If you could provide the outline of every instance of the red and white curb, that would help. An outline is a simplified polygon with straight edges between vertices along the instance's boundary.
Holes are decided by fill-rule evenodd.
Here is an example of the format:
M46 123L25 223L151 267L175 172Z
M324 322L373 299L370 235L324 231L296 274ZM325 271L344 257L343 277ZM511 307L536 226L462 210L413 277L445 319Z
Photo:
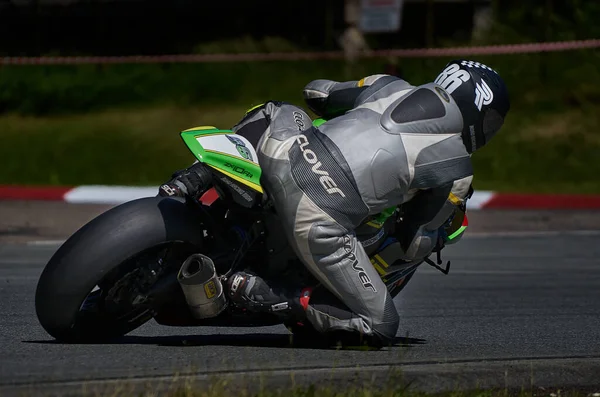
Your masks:
M74 204L98 204L117 205L140 198L153 197L158 194L158 186L137 187L131 186L91 185L72 187L38 186L28 186L0 185L0 201L7 200L61 201ZM209 204L219 197L212 188L202 198L202 203Z
M0 186L0 200L28 200L61 201L76 204L99 204L116 205L140 198L157 196L158 186L136 187L126 186L91 185L72 187L34 186ZM497 209L600 209L600 195L522 194L503 193L488 191L476 191L468 202L468 210ZM207 204L215 200L217 196L214 190L209 190L201 200Z

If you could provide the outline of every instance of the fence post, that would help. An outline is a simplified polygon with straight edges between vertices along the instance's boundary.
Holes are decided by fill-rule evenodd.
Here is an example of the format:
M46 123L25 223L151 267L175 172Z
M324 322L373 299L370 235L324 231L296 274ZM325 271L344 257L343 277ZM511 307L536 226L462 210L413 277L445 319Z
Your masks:
M361 53L369 50L368 45L360 28L361 9L360 0L345 0L345 7L344 11L346 28L340 38L340 44L344 51L345 63L345 78L350 79L355 78L357 60Z

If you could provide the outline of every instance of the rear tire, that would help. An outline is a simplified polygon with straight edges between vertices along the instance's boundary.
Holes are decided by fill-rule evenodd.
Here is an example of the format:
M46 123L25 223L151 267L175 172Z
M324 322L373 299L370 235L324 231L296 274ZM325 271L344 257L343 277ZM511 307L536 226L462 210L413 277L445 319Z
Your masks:
M99 342L123 335L137 328L152 318L152 313L132 313L129 318L113 318L105 313L82 316L80 308L94 287L116 280L135 268L135 258L151 249L179 242L184 243L185 248L182 257L201 250L203 239L203 226L200 214L178 199L157 197L129 201L102 214L85 225L68 239L51 258L41 275L37 287L35 299L36 312L41 325L52 337L63 342Z

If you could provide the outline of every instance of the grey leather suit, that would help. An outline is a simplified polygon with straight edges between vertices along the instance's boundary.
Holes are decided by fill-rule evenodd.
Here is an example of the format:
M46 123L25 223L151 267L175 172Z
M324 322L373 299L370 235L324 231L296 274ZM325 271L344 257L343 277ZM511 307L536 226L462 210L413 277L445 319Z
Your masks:
M438 230L467 195L472 179L472 169L470 157L461 139L463 124L461 113L450 95L434 82L416 87L401 79L387 75L373 75L359 81L339 82L318 80L308 83L303 92L308 105L317 115L333 119L315 128L305 110L287 103L271 102L247 115L233 130L237 132L252 126L263 130L257 149L265 189L272 197L289 239L297 254L310 271L331 293L344 302L353 314L346 316L332 314L309 304L307 314L309 320L318 331L349 330L375 336L386 342L392 341L398 330L399 316L390 295L353 231L366 219L388 208L407 203L402 259L412 260L427 257L436 245Z

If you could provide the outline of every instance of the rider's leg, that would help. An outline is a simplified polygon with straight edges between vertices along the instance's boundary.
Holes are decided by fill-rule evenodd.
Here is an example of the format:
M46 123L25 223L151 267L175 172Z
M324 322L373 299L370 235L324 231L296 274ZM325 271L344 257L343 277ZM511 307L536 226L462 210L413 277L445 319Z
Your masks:
M392 342L398 329L399 317L390 294L352 231L352 227L363 219L368 211L361 198L338 163L318 140L309 117L303 110L295 106L270 102L235 127L241 130L251 125L260 125L265 118L268 125L257 146L257 151L262 170L261 182L271 196L288 238L297 254L314 276L355 314L347 316L336 314L334 310L322 311L310 301L306 311L307 318L317 331L325 332L342 330L359 333L385 344ZM325 173L329 177L325 182L330 192L325 190L319 178ZM320 174L313 173L316 166Z
M350 323L361 321L360 316L356 314L330 292L321 285L315 288L302 288L292 285L283 286L273 281L266 281L259 276L248 272L237 272L228 279L228 293L231 300L236 306L255 312L267 312L278 316L287 324L307 327L312 325L307 319L307 310L318 313L324 317L335 319L334 324L338 325L344 322ZM329 341L334 343L338 341L348 344L361 344L361 333L347 332L347 327L343 327L344 331L334 333L331 326L327 333L333 335ZM322 333L324 331L318 327Z

